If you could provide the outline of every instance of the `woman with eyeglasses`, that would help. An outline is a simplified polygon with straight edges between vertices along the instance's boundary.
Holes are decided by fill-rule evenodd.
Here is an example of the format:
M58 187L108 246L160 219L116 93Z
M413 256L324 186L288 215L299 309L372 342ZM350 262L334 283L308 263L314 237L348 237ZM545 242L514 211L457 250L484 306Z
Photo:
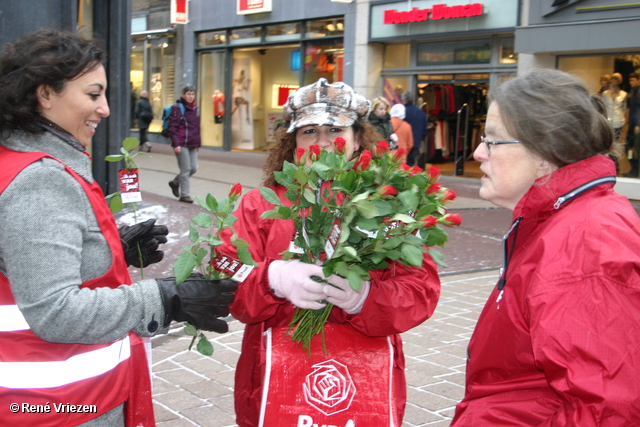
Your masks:
M498 283L492 292L479 319L468 348L465 397L457 406L452 426L623 426L640 425L640 286L640 219L627 199L614 191L615 163L606 156L614 149L613 130L592 99L585 84L577 78L556 70L535 70L507 82L491 92L492 100L486 122L486 136L473 154L484 174L480 194L482 198L513 211L513 222L504 240L504 263Z

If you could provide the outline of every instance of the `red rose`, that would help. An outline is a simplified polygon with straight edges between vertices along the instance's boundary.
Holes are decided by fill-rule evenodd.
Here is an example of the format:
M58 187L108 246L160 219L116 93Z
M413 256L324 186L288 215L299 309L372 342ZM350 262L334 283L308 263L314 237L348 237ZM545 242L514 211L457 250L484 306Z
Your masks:
M422 168L421 168L418 166L413 166L413 167L409 172L409 176L413 176L422 172Z
M388 185L383 185L378 188L378 193L379 193L381 197L390 196L392 196L398 194L398 193L397 189L392 186Z
M364 170L368 168L371 162L373 156L371 151L369 150L363 150L359 158L356 162L354 166L354 169L359 170Z
M435 180L440 174L440 169L436 166L430 166L427 171L427 175L429 176L430 180Z
M441 190L442 187L441 186L438 182L433 182L429 187L427 191L427 194L432 194L437 192Z
M458 214L448 214L439 220L441 223L447 225L460 226L462 222L461 216Z
M345 150L346 142L345 138L339 137L334 140L334 145L336 149L336 151L340 154L344 154Z
M438 224L438 219L431 215L425 217L420 220L423 224L422 226L426 228L427 227L432 227Z
M444 192L444 193L442 201L444 203L452 201L456 199L457 197L457 195L454 190L449 189Z
M295 152L296 160L296 164L299 165L303 163L303 159L305 155L306 151L304 148L296 148L296 154Z
M411 166L407 165L406 163L402 163L398 168L403 171L408 172L412 169ZM413 174L409 174L410 176Z
M387 142L383 141L379 141L377 144L376 149L376 154L380 157L382 157L385 153L389 151L389 145Z
M401 148L398 148L393 154L393 158L397 161L404 157L407 153L405 149Z
M321 150L320 146L314 144L309 147L310 153L310 157L312 161L314 161L318 160L320 156Z
M243 188L241 184L239 183L237 183L232 186L230 191L229 193L229 197L234 198L240 196L243 190Z

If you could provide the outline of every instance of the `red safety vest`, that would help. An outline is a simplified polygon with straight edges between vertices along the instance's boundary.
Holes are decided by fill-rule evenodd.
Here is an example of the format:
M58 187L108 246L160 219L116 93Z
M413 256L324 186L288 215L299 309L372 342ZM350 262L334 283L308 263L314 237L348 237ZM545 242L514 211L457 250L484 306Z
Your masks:
M0 425L74 426L89 421L126 402L126 426L155 426L151 396L151 384L144 345L141 338L131 332L121 339L111 343L97 344L69 344L46 342L32 332L17 306L8 279L0 272ZM81 287L92 289L103 287L116 288L131 281L114 218L105 202L104 195L97 183L90 184L65 165L65 169L82 185L90 201L102 232L111 248L113 262L108 272L101 277L82 283ZM44 157L52 157L43 152L21 153L0 146L0 194L26 166Z

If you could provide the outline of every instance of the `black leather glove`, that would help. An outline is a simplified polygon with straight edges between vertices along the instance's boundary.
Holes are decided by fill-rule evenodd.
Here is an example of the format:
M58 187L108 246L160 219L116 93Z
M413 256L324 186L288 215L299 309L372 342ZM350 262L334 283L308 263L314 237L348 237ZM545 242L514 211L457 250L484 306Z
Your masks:
M229 315L229 306L233 302L238 285L235 281L226 279L218 280L208 280L197 274L192 274L183 282L177 285L174 277L160 279L156 279L158 284L163 303L165 314L163 326L168 327L172 320L181 321L187 321L198 329L223 333L228 332L228 324L217 317L225 317Z
M125 259L128 265L132 265L138 268L145 267L151 264L159 262L163 259L164 252L159 250L159 244L166 243L168 231L167 227L163 225L155 225L155 219L149 219L149 220L129 226L125 225L119 229L119 233L125 255ZM142 256L142 266L140 263L140 253ZM140 247L140 252L138 252L138 243Z

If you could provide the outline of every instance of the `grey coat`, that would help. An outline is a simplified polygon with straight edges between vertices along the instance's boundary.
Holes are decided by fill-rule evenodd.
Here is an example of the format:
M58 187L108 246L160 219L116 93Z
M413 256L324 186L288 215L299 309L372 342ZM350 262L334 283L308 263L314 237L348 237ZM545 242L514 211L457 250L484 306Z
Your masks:
M78 288L82 283L101 276L109 270L111 263L111 251L101 232L88 198L79 183L55 160L45 158L26 167L0 195L0 271L9 279L16 302L33 332L44 340L59 343L103 343L115 341L132 331L143 337L167 332L165 327L151 333L146 326L153 320L164 319L164 311L156 280L145 280L115 289L103 288L92 290ZM93 182L89 158L66 141L49 132L39 135L16 133L0 143L10 149L25 152L42 151L62 161L88 182ZM87 424L93 426L124 425L121 405Z

